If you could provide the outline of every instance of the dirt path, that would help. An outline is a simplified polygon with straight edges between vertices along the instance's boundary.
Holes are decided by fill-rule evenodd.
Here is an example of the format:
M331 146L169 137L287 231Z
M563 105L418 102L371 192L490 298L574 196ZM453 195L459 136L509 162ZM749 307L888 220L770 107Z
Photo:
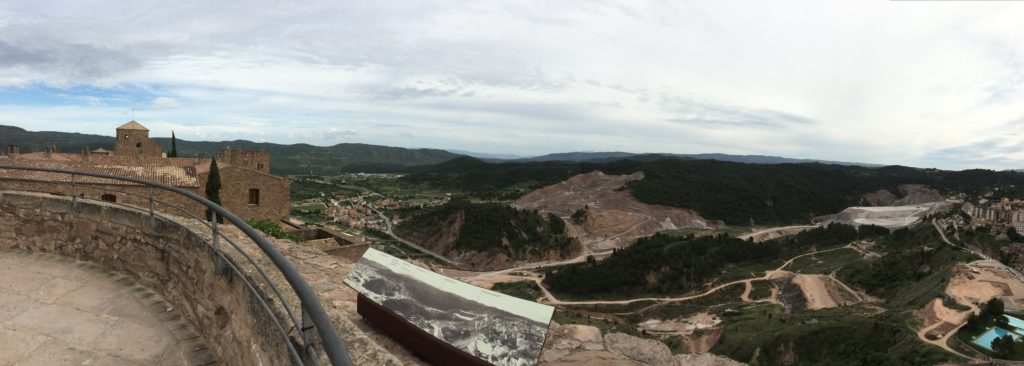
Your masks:
M855 291L847 285L838 279L835 275L837 271L832 271L828 276L831 280L839 285L843 289L848 292L856 298L858 302L863 302L866 300L856 291Z
M812 255L842 249L849 249L848 246L841 247L807 253L792 257L775 270L767 271L764 276L731 281L711 288L702 293L687 296L671 297L655 297L635 298L624 300L601 300L579 301L563 301L556 298L548 291L539 278L534 278L544 293L547 299L545 303L557 305L606 305L619 304L621 305L644 301L669 302L679 302L686 301L706 296L714 293L723 288L738 284L745 283L749 286L752 286L751 282L755 280L768 280L778 273L783 272L785 267L791 264L794 260L804 256ZM837 280L836 280L837 283L843 283Z
M768 240L783 236L790 235L815 228L820 227L817 225L799 225L795 226L778 227L767 229L743 235L738 237L739 239L746 240L750 238L754 238L754 241L757 242ZM775 233L779 233L776 237L771 235Z
M749 280L744 282L745 287L744 291L741 295L741 300L745 302L751 302L749 296L752 291L752 280Z
M970 361L977 362L984 362L985 360L980 359L966 355L955 350L948 346L948 340L962 328L966 323L960 325L946 334L943 338L936 340L931 340L926 337L927 332L943 324L943 322L938 322L933 325L916 332L919 339L925 343L937 346L948 352Z
M851 249L852 244L848 244L848 245L841 247L806 253L793 257L788 260L775 270L771 271L763 277L766 279L770 277L772 273L782 271L788 266L795 260L805 256L814 255L842 249Z
M807 301L807 309L814 310L837 307L838 305L833 298L829 295L828 290L824 282L828 277L820 275L796 275L792 281L799 286Z

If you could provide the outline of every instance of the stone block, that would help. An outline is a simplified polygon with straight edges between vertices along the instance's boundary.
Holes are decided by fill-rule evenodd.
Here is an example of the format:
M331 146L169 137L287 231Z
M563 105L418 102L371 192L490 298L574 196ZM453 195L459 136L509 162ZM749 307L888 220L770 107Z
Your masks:
M38 195L30 194L5 194L0 197L0 205L15 207L37 207L40 205L41 199Z

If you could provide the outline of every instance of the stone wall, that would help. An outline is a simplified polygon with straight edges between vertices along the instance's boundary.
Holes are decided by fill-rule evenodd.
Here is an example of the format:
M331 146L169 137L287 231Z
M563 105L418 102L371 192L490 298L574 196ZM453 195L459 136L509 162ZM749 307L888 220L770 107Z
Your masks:
M275 221L284 220L290 218L290 183L286 179L230 165L224 165L220 170L222 186L220 196L222 205L240 217L260 219L265 218ZM249 189L255 189L259 191L259 204L250 204ZM209 174L205 173L199 175L200 187L205 187Z
M97 200L103 200L103 195L112 195L116 203L135 206L147 211L149 206L148 196L150 191L148 187L133 185L91 185L84 187L80 185L74 191L81 198ZM205 207L188 198L172 192L154 189L153 193L154 201L154 210L189 217L189 215L180 211L184 210L197 217L205 217ZM46 193L67 196L72 196L72 186L68 183L54 183L0 178L0 190L13 190ZM196 188L184 188L203 197L205 195Z
M114 154L117 155L159 157L163 155L164 149L160 144L149 138L149 131L141 130L119 129L118 128Z
M204 337L222 363L230 365L290 365L285 343L278 337L270 317L264 312L245 284L250 279L262 293L269 293L269 287L243 262L238 254L229 254L230 263L239 263L245 278L230 271L217 271L214 264L215 252L208 246L209 228L198 221L169 216L151 217L145 212L92 200L80 200L77 208L72 208L70 198L45 194L5 191L0 193L0 247L50 253L92 262L131 277L140 284L154 290L175 307ZM375 335L367 333L352 321L358 321L354 310L355 292L340 282L352 263L342 258L332 257L286 241L274 241L282 253L289 258L318 294L336 329L346 343L357 365L400 365L400 361L378 345ZM241 249L255 258L265 268L291 304L298 304L288 285L255 244L228 229L227 234ZM275 301L270 304L279 316L284 313L280 303ZM298 333L284 325L293 337Z
M270 153L266 150L251 150L229 149L224 149L217 153L216 157L218 161L256 171L269 174L270 170Z

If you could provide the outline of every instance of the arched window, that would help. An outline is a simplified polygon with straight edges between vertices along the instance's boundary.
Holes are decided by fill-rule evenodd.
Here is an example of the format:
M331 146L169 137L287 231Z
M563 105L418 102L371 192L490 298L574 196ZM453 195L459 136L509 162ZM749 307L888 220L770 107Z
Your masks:
M260 203L260 193L259 189L249 189L248 191L249 195L248 196L249 198L248 203L251 205L259 205Z
M105 194L101 195L101 200L109 202L116 202L117 200L116 196L112 194Z

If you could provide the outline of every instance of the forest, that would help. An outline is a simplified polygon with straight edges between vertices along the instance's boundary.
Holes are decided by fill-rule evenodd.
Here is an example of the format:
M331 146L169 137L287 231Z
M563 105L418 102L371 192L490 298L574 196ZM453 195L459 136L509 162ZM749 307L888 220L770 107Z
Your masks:
M511 163L489 163L463 156L441 164L416 168L402 179L415 183L424 183L490 200L511 200L536 189L560 182L574 175L599 170L607 174L628 174L642 170L645 176L642 180L630 182L626 188L641 202L693 209L707 219L722 220L729 225L779 225L807 223L817 216L836 213L848 207L864 204L862 195L884 189L898 193L896 187L903 184L925 184L946 193L960 192L975 193L997 187L1024 187L1024 174L1019 172L982 170L948 171L893 166L874 168L813 163L787 164L754 164L678 158L637 160L626 159L603 163L545 162Z
M872 295L889 300L890 306L904 306L908 308L918 308L934 298L944 296L943 291L949 278L952 266L958 262L967 262L976 259L973 255L942 243L936 231L929 224L917 228L897 230L887 237L878 239L875 251L885 254L873 260L852 262L839 271L838 275L843 281Z
M454 199L448 203L423 214L414 216L400 223L396 230L400 236L412 238L426 238L443 236L445 231L457 228L453 247L457 251L463 252L474 251L494 254L503 253L516 260L526 260L555 250L562 256L569 256L578 243L567 235L565 224L558 216L540 214L535 211L519 210L499 203L474 203L461 199Z
M693 290L702 289L707 282L717 277L728 267L770 262L787 258L806 252L813 247L819 250L844 245L855 240L887 234L889 230L867 227L859 231L851 225L832 224L795 235L761 243L747 241L725 235L681 238L677 236L657 234L639 240L630 247L617 250L605 260L571 265L549 272L545 279L545 285L554 292L579 297L617 298L641 295L682 294Z

